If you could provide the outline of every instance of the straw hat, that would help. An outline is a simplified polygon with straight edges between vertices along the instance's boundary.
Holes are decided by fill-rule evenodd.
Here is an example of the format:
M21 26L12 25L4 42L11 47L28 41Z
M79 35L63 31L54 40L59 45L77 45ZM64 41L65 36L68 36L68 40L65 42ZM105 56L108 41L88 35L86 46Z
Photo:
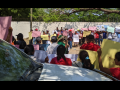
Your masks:
M58 37L57 43L58 42L60 42L58 41L65 38L66 37L61 35Z

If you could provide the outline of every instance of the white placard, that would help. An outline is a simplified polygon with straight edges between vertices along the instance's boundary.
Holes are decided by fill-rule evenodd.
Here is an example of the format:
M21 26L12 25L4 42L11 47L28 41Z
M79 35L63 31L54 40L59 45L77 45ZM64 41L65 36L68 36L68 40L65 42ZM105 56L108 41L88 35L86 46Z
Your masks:
M116 27L115 30L115 32L120 32L120 27Z
M45 61L46 56L47 58L47 52L42 50L36 50L34 54L34 56L37 60L37 62L39 62L44 63Z
M79 42L79 35L77 34L78 35L73 35L73 42Z
M78 54L65 54L65 55L66 58L70 58L72 62L75 61L77 61ZM49 62L50 63L53 58L58 56L55 54L48 54Z
M96 25L97 29L97 31L105 31L104 25Z

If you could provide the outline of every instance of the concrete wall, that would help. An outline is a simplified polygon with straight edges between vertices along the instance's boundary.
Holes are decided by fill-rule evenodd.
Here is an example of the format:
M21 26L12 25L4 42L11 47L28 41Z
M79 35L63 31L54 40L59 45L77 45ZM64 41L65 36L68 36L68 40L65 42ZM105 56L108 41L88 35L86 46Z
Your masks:
M62 26L64 30L65 27L66 28L71 29L69 28L79 29L84 28L88 28L89 26L104 25L108 25L112 27L120 27L120 22L52 22L48 23L42 22L34 22L33 21L32 26L33 31L36 27L37 28L41 31L44 31L49 30L51 35L52 33L52 31L56 29L57 26L60 30L61 28ZM15 38L16 38L15 34L16 35L19 33L23 33L25 39L26 38L29 36L28 33L30 30L30 22L24 21L17 21L19 22L15 21L12 21L11 25L13 29L13 36L15 36Z

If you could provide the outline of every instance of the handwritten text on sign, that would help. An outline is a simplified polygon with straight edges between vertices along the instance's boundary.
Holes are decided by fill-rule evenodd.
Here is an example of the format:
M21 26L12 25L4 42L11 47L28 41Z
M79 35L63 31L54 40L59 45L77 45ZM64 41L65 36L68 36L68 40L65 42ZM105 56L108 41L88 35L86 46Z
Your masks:
M79 42L79 35L77 34L78 35L73 35L73 42Z
M32 31L32 37L40 37L41 33L40 31Z

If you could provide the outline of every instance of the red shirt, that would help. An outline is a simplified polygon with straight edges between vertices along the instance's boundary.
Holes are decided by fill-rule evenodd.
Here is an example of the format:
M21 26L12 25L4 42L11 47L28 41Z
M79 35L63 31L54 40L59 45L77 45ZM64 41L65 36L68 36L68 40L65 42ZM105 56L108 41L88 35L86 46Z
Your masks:
M65 65L72 66L72 62L71 59L67 58L66 57L66 62L62 57L58 62L57 57L56 57L52 59L50 63L52 64Z
M80 49L84 49L88 50L97 51L100 47L100 46L91 42L92 43L83 44L80 48Z
M112 73L112 76L120 80L120 68L110 68L110 72Z
M99 34L97 32L96 34L95 32L94 37L98 39L99 38Z

